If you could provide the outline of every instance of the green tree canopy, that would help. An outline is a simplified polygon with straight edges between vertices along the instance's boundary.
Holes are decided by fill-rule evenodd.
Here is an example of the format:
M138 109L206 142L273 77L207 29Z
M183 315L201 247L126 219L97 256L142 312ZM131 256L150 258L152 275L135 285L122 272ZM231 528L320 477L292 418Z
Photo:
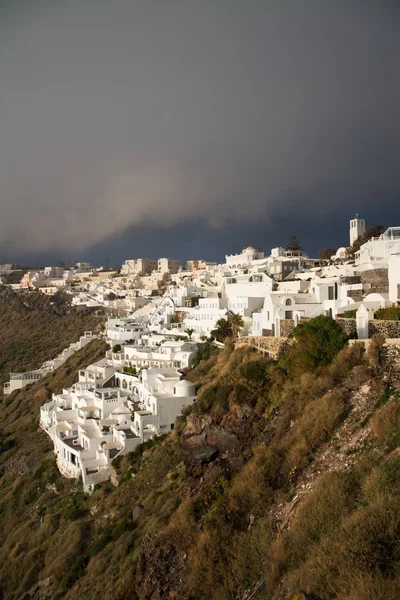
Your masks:
M232 337L232 329L228 319L222 318L217 320L215 325L215 329L211 331L211 335L217 339L217 341L223 342L227 337Z
M291 375L299 375L304 372L309 372L315 370L320 366L324 366L329 364L339 351L347 343L348 338L336 321L330 317L323 316L321 315L307 322L301 323L293 329L293 335L295 341L284 358L285 365Z
M238 314L233 314L228 316L228 321L232 330L232 335L235 339L236 338L239 332L244 326L244 321L242 316Z
M303 250L296 235L292 236L291 235L288 245L286 246L286 250L291 252L294 253L299 253Z

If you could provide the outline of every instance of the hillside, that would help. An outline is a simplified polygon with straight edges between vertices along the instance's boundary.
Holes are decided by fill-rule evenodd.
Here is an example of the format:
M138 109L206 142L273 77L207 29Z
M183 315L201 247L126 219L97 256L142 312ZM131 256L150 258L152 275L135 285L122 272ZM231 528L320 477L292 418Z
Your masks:
M78 311L63 303L52 303L49 297L39 293L17 293L7 288L0 286L0 385L6 381L11 371L24 371L39 368L45 360L52 358L71 343L77 341L85 330L96 331L101 320L89 311Z
M178 420L172 434L141 446L135 453L115 461L115 480L99 486L89 498L82 495L80 485L59 477L47 436L38 430L38 407L51 392L71 383L78 368L101 354L98 341L81 351L54 374L15 395L10 406L0 405L2 431L0 527L2 546L0 553L0 588L5 599L67 598L122 599L244 600L265 580L255 599L285 600L308 597L321 600L393 600L400 596L400 454L400 347L383 347L381 339L374 340L365 353L362 345L345 346L346 340L324 318L299 332L297 341L279 361L268 360L247 348L218 350L204 345L198 366L187 375L198 385L199 397L194 407Z

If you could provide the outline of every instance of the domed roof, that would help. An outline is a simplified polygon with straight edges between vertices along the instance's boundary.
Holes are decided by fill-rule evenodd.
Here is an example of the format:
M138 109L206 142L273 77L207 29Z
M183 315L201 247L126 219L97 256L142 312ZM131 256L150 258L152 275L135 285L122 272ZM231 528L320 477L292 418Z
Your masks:
M121 415L130 414L131 411L128 408L123 406L119 406L114 409L111 414L116 415Z
M181 389L190 389L196 386L195 385L195 384L185 379L181 380L175 384L175 387Z

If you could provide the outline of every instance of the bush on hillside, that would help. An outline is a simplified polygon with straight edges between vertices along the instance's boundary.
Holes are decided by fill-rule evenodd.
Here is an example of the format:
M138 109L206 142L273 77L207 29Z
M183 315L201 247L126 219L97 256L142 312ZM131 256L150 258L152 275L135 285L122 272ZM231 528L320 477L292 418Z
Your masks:
M282 361L289 373L294 376L306 372L315 371L318 367L328 365L348 341L348 338L336 321L329 317L323 316L319 316L307 322L301 323L294 328L293 335L295 342L290 348L283 358Z
M209 359L217 350L216 346L213 345L207 342L198 347L197 352L192 364L193 367L198 366L201 361L205 361Z

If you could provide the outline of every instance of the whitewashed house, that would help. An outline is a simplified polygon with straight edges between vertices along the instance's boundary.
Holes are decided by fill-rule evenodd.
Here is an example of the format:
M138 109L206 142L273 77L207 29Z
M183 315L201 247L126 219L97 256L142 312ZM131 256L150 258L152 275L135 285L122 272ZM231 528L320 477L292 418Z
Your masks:
M141 441L132 429L131 411L127 404L128 395L112 388L107 388L82 391L72 388L59 395L53 395L52 401L41 407L40 424L52 439L59 469L64 476L72 478L82 477L85 492L91 492L95 484L108 479L111 473L111 461L116 456L133 450Z
M158 345L150 345L146 346L138 345L127 345L123 347L123 359L125 364L139 369L150 367L162 368L173 367L177 369L181 369L191 365L197 353L197 343L189 341L164 340Z
M85 492L91 492L96 484L108 479L111 474L113 457L133 451L138 444L172 429L176 418L185 406L193 403L196 399L195 386L190 382L180 380L181 374L174 368L143 370L141 378L119 371L105 360L88 367L79 373L79 382L61 394L54 394L51 401L43 405L40 411L40 425L52 439L59 469L64 476L72 478L82 477Z
M198 336L209 336L211 332L215 327L216 322L221 318L226 318L229 313L227 306L227 300L217 297L207 297L205 298L200 298L198 306L189 309L187 317L183 320L184 329L193 329Z
M257 249L252 246L247 246L249 247L244 248L240 254L225 255L226 266L234 269L241 268L245 268L255 261L259 260L264 258L264 252Z
M361 286L363 284L340 285L340 278L323 278L315 277L309 281L300 280L280 283L277 291L272 292L265 297L263 308L253 313L252 335L258 336L264 333L279 337L281 333L281 320L293 320L295 325L299 323L302 317L312 318L322 315L335 317L339 313L347 309L359 307L347 293L350 288Z
M122 266L121 270L121 274L126 275L148 275L157 268L157 261L153 259L145 258L140 258L136 259L130 259L125 261Z
M147 332L147 327L144 325L124 319L114 318L109 318L107 322L106 337L112 343L125 342L132 340L139 339L143 333Z
M136 384L136 399L139 403L139 410L134 410L134 430L143 442L153 436L168 432L173 429L175 420L185 406L192 405L196 398L195 385L189 381L182 380L179 372L171 368L162 369L147 369L142 372L142 381ZM123 386L124 374L117 374L115 379L121 378Z
M178 272L181 267L181 264L179 260L170 258L159 258L158 261L158 272L163 274L164 273L174 274Z
M378 237L372 238L360 247L360 250L355 253L355 264L358 268L362 265L369 265L369 268L387 267L388 265L390 250L396 247L400 238L400 227L390 227Z

